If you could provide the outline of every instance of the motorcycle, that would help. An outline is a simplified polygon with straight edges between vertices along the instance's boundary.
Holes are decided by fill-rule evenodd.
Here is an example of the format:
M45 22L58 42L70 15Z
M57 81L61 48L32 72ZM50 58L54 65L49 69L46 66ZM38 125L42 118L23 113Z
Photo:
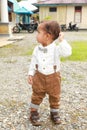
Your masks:
M66 24L62 24L61 26L60 24L60 27L62 31L66 31Z
M36 28L36 25L34 24L23 24L19 23L15 25L12 30L13 30L13 33L20 33L21 30L26 30L30 33L33 33Z
M77 24L72 24L72 22L70 22L68 28L69 31L78 31L78 29Z

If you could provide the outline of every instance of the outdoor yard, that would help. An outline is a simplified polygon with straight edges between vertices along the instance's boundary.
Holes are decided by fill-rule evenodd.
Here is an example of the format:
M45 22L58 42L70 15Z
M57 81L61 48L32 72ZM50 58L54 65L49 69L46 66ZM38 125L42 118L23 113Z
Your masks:
M61 94L61 103L59 113L62 121L61 125L54 125L50 120L49 116L50 112L48 100L48 96L45 97L40 107L40 114L42 123L42 127L36 127L32 126L32 125L28 119L29 117L29 107L30 99L32 91L31 87L27 82L27 76L29 64L31 59L31 55L34 48L37 44L35 36L36 36L36 32L35 31L32 35L26 32L18 34L12 34L15 36L19 36L23 35L24 39L0 48L0 130L86 130L87 128L87 31L80 31L78 32L65 32L65 37L67 41L71 44L73 50L72 57L71 55L68 59L62 58L61 67L62 83Z

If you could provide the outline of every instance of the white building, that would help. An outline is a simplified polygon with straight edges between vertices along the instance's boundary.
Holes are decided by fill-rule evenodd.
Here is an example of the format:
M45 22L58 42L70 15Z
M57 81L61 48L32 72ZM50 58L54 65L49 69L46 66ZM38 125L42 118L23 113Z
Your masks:
M8 11L8 1L6 0L0 0L0 35L4 34L5 35L9 35L10 30L8 29L10 29L9 24Z

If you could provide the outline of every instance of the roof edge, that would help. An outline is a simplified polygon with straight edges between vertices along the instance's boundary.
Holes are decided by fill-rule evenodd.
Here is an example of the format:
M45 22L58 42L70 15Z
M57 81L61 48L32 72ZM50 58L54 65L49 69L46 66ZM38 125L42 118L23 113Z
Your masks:
M58 4L54 3L50 4L44 4L34 3L33 5L37 7L44 6L65 6L70 5L68 6L75 5L79 5L79 6L83 5L87 5L87 3L62 3Z

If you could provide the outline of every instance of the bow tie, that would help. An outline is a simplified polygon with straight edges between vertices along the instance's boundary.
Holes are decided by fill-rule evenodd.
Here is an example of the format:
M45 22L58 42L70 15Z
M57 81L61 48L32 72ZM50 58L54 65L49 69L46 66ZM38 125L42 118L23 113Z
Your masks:
M43 48L39 47L37 48L44 53L47 53L47 48Z

